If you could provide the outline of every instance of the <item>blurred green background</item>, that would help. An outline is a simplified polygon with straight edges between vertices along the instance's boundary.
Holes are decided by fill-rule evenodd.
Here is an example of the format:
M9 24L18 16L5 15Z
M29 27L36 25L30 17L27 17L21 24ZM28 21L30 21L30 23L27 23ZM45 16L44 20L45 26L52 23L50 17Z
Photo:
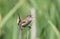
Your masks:
M18 35L19 29L18 31L19 28L16 22L18 17L17 13L19 13L20 17L23 19L25 17L29 14L30 14L30 10L32 6L36 9L36 14L35 12L36 16L36 27L37 31L36 29L37 34L36 32L37 36L37 39L60 39L60 0L0 0L0 39L18 39ZM26 30L27 29L23 30L23 39L26 39ZM15 6L16 6L16 7L15 8ZM18 7L18 8L17 9L17 7ZM8 20L7 21L7 19L8 19Z

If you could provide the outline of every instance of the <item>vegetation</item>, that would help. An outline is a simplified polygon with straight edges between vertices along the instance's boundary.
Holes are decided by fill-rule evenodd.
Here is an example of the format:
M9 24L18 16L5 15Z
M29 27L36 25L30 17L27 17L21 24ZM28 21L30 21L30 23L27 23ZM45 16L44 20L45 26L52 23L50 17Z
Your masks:
M17 21L18 15L17 16L18 12L20 16L22 19L25 18L29 13L30 15L30 10L32 6L36 9L36 14L35 12L36 16L36 27L37 31L36 29L37 34L36 32L37 36L37 39L60 39L60 0L0 0L0 38L3 39L18 39L18 36L19 28L16 21ZM25 28L24 27L23 34L23 39L26 39L26 33L27 29Z

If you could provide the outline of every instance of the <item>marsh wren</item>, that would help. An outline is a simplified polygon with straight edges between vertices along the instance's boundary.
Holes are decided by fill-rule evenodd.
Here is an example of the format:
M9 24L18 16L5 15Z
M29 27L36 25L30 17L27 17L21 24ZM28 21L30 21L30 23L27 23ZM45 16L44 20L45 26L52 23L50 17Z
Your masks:
M18 16L17 24L20 25L20 22L22 27L26 27L30 24L32 20L32 16L30 15L28 15L25 19L21 20L19 15L19 18ZM29 28L31 28L30 25Z

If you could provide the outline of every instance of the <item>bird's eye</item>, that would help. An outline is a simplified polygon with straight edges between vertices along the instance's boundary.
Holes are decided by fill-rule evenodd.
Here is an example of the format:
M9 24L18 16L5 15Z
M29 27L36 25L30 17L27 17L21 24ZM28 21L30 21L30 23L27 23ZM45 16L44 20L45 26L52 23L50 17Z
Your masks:
M25 23L25 21L22 22Z

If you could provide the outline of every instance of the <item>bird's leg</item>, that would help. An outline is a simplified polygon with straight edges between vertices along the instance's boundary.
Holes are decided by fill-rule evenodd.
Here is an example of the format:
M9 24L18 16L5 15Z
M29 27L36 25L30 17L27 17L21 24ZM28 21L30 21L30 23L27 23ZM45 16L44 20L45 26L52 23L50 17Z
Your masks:
M31 26L26 27L28 28L29 31L31 28Z
M21 31L22 29L23 31L23 28L21 24L19 26Z
M22 27L23 26L19 25L20 30L19 31L19 39L22 39Z

